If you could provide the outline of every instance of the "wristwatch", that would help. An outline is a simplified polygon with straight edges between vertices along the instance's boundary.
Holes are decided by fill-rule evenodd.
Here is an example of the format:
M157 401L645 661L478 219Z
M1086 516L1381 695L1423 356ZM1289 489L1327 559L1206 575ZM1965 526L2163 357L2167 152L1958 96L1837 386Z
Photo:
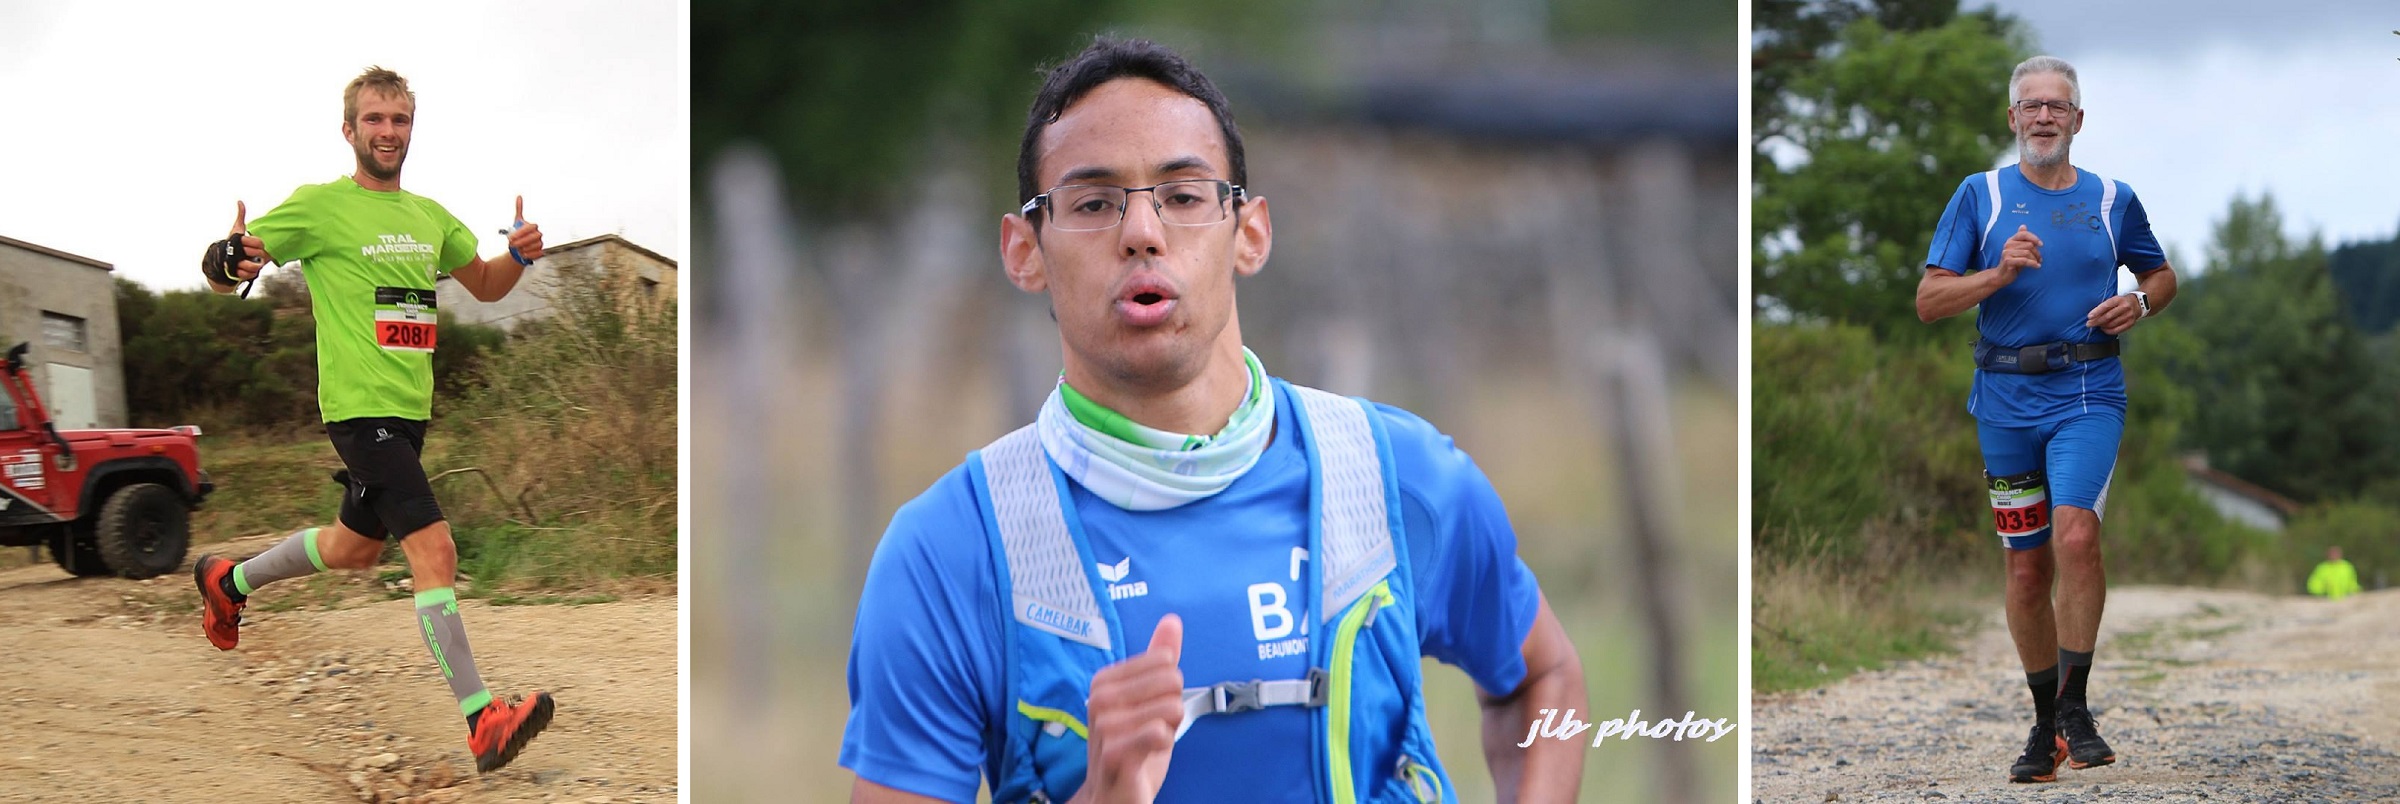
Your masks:
M2140 313L2140 318L2148 318L2152 313L2151 308L2147 300L2147 295L2145 291L2135 290L2129 294L2136 298Z

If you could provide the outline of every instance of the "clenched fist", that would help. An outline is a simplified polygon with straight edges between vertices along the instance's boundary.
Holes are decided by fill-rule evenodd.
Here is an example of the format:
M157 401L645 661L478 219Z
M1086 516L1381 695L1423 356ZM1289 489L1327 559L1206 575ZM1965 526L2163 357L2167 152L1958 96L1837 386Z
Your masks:
M2000 263L1992 269L1997 275L2001 286L2013 282L2020 270L2028 268L2037 269L2041 267L2041 239L2022 226L2004 243Z
M1073 801L1085 804L1150 804L1162 788L1174 742L1183 720L1183 677L1179 665L1183 629L1179 617L1169 613L1159 623L1144 653L1103 669L1094 678L1088 703L1089 731L1087 776Z

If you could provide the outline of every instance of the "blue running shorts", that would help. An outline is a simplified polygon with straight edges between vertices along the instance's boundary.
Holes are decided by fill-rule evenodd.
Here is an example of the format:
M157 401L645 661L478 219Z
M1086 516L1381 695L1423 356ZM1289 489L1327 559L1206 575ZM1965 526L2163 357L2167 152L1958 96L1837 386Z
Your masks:
M2083 508L2102 516L2124 426L2124 411L2113 408L2097 408L2057 422L2024 427L2005 427L1978 422L1978 436L1985 463L1985 482L1993 505L1996 529L2008 550L2030 550L2047 544L2051 536L2050 507L2062 505Z

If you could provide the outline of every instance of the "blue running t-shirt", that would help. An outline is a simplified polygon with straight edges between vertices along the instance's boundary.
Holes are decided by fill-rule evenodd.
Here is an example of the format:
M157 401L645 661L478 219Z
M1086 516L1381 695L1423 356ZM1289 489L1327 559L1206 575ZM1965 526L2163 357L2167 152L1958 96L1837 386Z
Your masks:
M980 499L962 465L897 511L871 563L858 611L848 672L851 702L839 763L876 784L949 801L972 801L994 757L1009 702L1003 686L1002 627L1012 627L998 590ZM1186 688L1228 681L1301 678L1307 673L1307 642L1322 631L1308 622L1307 581L1317 569L1304 557L1309 519L1307 461L1289 431L1299 423L1288 392L1277 387L1277 433L1257 464L1222 493L1164 512L1130 512L1112 506L1070 481L1074 505L1119 615L1128 649L1138 654L1166 612L1181 616L1185 630L1181 667ZM1470 458L1427 422L1396 407L1376 405L1392 444L1403 497L1403 525L1414 578L1422 654L1463 669L1483 690L1513 692L1526 673L1520 650L1538 609L1539 588L1529 568L1517 557L1514 535L1496 491ZM1312 802L1315 795L1310 709L1273 707L1256 711L1201 717L1177 745L1158 801Z
M2118 294L2117 268L2121 265L2141 274L2166 264L2165 256L2131 187L2077 168L2075 184L2064 190L2047 190L2028 181L2016 164L1964 179L1939 220L1925 264L1964 274L1998 265L2005 242L2022 226L2041 239L2041 268L2021 270L2014 281L1981 302L1977 320L1979 335L1987 342L2010 348L2057 342L2098 343L2115 338L2085 325L2089 311ZM2127 401L2121 361L2111 357L2036 376L1977 370L1968 410L1982 423L2015 427L2053 423L2103 405L2122 411Z

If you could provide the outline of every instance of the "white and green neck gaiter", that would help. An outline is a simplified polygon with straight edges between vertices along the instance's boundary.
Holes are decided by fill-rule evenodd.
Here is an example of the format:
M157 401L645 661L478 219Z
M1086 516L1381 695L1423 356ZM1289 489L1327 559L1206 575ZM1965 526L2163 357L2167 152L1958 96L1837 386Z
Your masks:
M1243 349L1250 382L1242 402L1223 430L1212 436L1176 434L1145 427L1086 398L1061 379L1039 412L1037 430L1047 454L1067 475L1104 500L1125 510L1150 511L1170 509L1209 497L1228 487L1259 461L1274 430L1275 407L1267 377L1256 355Z

